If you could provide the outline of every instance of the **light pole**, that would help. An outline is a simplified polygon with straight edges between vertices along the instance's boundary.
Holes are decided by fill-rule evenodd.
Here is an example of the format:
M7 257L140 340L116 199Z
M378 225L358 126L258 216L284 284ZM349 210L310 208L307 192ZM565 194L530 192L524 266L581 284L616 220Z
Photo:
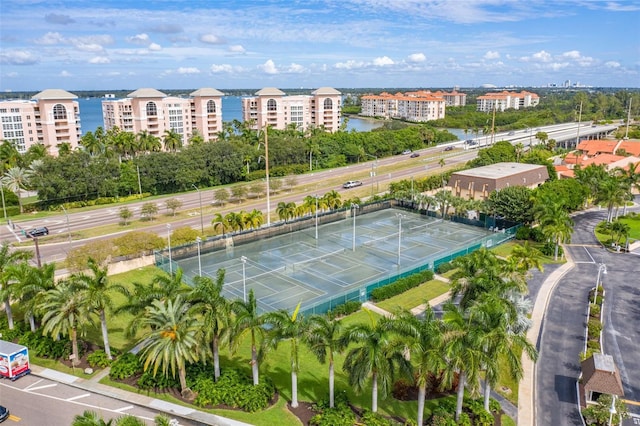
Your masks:
M64 206L62 204L61 207L66 217L67 226L68 232L68 240L71 247L72 242L72 238L71 236L69 218L68 213Z
M612 401L611 406L609 410L609 414L610 413L608 425L611 426L612 426L613 417L617 412L615 406L616 396L614 395L612 395Z
M398 241L397 258L397 263L398 267L400 266L401 262L400 263L401 255L401 247L402 227L402 219L405 215L398 213L395 215L398 217L399 221Z
M173 274L172 269L172 261L171 242L171 238L170 240L171 232L171 224L166 224L167 229L168 243L169 266L170 274L171 275Z
M4 192L4 185L3 185L0 180L0 192L2 200L2 205L4 216L5 221L7 221L8 220L5 203Z
M199 276L202 277L202 273L201 256L201 250L200 245L202 240L200 236L196 237L197 248L198 262L199 272Z
M598 272L595 290L594 293L593 303L596 304L597 300L598 290L599 285L600 287L600 281L601 273L606 276L607 272L606 264L602 263L598 263Z
M241 256L242 267L243 283L243 300L246 304L246 273L245 268L247 260L248 260L246 256Z
M269 171L269 167L268 144L268 123L265 126L265 161L266 183L266 189L267 211L267 226L270 227L270 190Z
M412 175L411 178L411 200L413 204L414 198L414 179Z
M374 177L376 177L376 184L377 182L377 174L374 168L377 167L377 156L370 154L365 153L365 155L366 155L375 159L375 160L376 161L372 162L370 176L371 174L371 195L373 198L374 194ZM378 190L379 192L379 188L378 186Z
M318 239L318 200L319 196L317 194L313 197L315 197L315 236L316 242Z
M351 205L353 220L353 228L352 247L352 251L356 252L355 251L356 245L356 211L359 207L359 205L355 203Z
M194 184L191 185L197 190L199 198L200 214L201 229L201 233L204 234L203 215L203 210L201 193L198 187Z

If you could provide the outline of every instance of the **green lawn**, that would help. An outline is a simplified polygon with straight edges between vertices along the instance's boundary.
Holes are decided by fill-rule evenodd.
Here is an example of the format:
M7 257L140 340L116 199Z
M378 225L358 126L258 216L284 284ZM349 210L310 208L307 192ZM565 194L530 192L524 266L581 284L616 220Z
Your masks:
M625 224L629 225L629 240L640 240L640 215L635 214L631 214L626 216L619 218L619 221ZM596 226L595 234L597 239L602 243L606 245L610 243L611 239L611 235L608 233L604 233L598 232L598 227ZM620 244L624 246L624 238Z
M390 312L394 311L398 307L409 310L418 306L428 301L449 291L449 284L439 280L433 279L415 288L386 300L376 303L377 306Z

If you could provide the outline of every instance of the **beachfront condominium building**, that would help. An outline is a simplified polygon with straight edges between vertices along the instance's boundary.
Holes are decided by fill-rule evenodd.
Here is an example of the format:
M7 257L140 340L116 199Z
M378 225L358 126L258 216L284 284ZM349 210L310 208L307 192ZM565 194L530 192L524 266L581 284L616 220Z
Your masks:
M488 93L482 96L477 96L477 111L487 112L498 111L503 111L507 109L519 109L538 106L539 101L539 97L537 94L525 91L517 92L501 91L503 92Z
M361 98L361 111L360 115L372 117L395 118L417 122L422 122L440 119L445 117L445 111L446 101L442 93L433 93L429 91L412 92L391 94L384 92L378 95L363 95Z
M78 148L81 133L80 124L79 106L76 95L61 89L48 89L34 95L30 100L12 100L0 101L0 120L2 124L0 139L11 143L20 153L24 153L32 146L38 144L44 145L50 155L57 156L60 144L68 143L71 149Z
M222 92L211 88L202 88L192 92L188 98L169 96L164 93L152 88L142 88L128 94L125 99L107 100L102 101L103 120L106 131L117 126L120 130L137 134L144 131L161 139L166 131L173 130L181 136L183 145L187 144L196 129L202 135L205 141L214 140L222 129Z
M246 97L242 99L243 121L250 123L252 128L259 129L267 126L277 129L284 129L291 125L295 125L297 129L305 131L310 128L322 128L327 131L334 132L340 129L342 97L340 92L330 87L321 87L307 95L295 95L287 96L286 93L276 88L268 87L260 90L252 97Z

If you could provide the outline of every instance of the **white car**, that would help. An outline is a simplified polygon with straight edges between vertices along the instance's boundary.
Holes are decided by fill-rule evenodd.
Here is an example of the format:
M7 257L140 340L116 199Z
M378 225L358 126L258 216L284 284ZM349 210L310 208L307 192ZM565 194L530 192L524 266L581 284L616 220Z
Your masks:
M343 188L348 189L363 185L363 183L360 181L348 181L343 184Z

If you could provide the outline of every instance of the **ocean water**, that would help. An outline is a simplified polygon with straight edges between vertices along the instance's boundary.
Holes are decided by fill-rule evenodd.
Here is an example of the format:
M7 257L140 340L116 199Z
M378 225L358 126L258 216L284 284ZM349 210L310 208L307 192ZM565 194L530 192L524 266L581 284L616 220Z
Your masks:
M86 134L89 131L94 132L96 128L104 125L102 114L102 104L103 98L78 98L80 110L81 126L82 134ZM222 100L222 109L223 121L232 121L235 119L242 121L242 108L241 97L237 96L225 96ZM346 127L348 131L354 130L360 132L369 131L381 126L381 123L363 119L350 117Z

